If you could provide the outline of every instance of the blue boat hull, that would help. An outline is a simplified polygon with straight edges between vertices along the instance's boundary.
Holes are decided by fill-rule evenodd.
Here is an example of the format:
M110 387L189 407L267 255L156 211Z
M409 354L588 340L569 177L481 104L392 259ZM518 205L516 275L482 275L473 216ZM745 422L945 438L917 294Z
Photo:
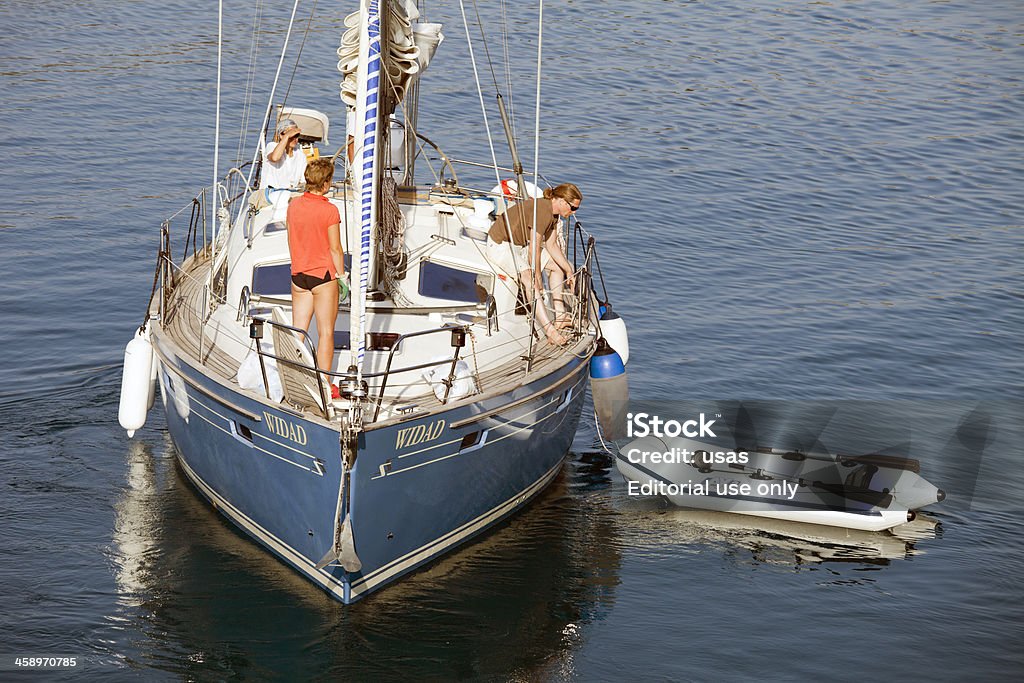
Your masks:
M523 507L554 479L576 431L586 388L589 356L574 359L557 370L511 392L422 417L389 422L360 433L355 460L346 478L338 426L258 399L204 374L166 336L154 336L160 364L159 381L169 430L185 474L216 508L255 540L342 602L351 603L478 535ZM346 508L362 569L350 574L335 563L318 570L317 563L332 549L338 522Z

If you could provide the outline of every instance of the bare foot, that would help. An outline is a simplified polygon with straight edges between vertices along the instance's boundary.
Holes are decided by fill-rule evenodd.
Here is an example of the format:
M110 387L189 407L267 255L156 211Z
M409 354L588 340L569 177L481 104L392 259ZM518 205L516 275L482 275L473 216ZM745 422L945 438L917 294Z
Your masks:
M565 345L568 341L558 330L552 323L545 328L546 335L549 342L556 345L561 346Z
M574 323L572 316L567 312L563 311L557 313L554 322L555 328L562 329L572 328Z

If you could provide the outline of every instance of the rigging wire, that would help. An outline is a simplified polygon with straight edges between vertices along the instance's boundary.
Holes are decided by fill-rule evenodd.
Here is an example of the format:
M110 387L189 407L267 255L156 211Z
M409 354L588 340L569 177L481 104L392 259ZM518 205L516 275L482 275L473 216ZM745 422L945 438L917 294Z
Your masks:
M418 148L418 155L422 155L424 159L428 162L427 167L430 171L435 185L440 185L440 178L438 173L429 162L426 147L418 134L413 137ZM484 262L491 264L491 260L485 250L481 248L479 244L474 241L473 245ZM408 126L408 120L406 104L404 100L399 100L398 105L402 111ZM457 211L454 215L459 222L462 228L468 227L463 218ZM508 283L501 279L497 280L510 292L513 291ZM338 152L334 156L335 159L342 152L343 148L339 148ZM388 78L388 85L393 88L394 86ZM527 346L521 344L521 348L525 351ZM507 313L511 315L514 309L510 309ZM347 221L348 212L346 208L345 216ZM499 312L499 317L506 314ZM345 187L347 192L348 186L346 183ZM346 196L346 202L348 202L347 194ZM480 165L487 168L487 165Z
M503 56L503 65L505 77L505 85L508 98L508 104L510 124L513 138L517 138L515 122L514 101L514 95L512 86L511 69L511 62L509 46L509 41L508 22L506 10L507 6L505 0L501 0L500 6L501 12L501 29Z
M496 93L500 95L500 90L498 84L491 57L487 40L485 34L482 20L481 19L477 0L473 0L473 4L476 16L478 26L480 30L481 39L487 60L488 67L490 71L495 88Z
M539 177L540 141L541 76L542 70L542 48L543 26L543 15L544 1L540 0L539 5L537 45L537 58L535 104L534 157L534 184L536 185ZM532 261L536 270L541 268L541 245L537 244L537 218L538 202L533 202L533 220L530 245ZM533 358L533 339L531 335L530 357ZM526 367L528 373L532 364L528 362ZM525 196L527 188L522 188ZM545 305L542 300L539 305ZM538 276L535 270L534 277ZM536 254L536 260L532 257Z
M287 88L282 103L282 107L287 103L291 88L300 62L303 49L310 32L312 19L316 10L318 0L314 0L312 7L310 11L305 30L295 60L291 75L290 75Z
M251 185L253 176L255 172L258 158L263 151L263 145L264 131L268 123L280 75L294 23L297 10L300 0L294 0L287 30L281 52L267 105L261 124L259 131L259 140L257 149L254 153L252 162L247 179L247 184Z
M491 263L489 256L486 252L479 244L474 241L473 245L485 263ZM415 139L421 154L429 161L424 144L417 135ZM440 179L438 174L431 165L428 164L428 168L431 172L434 178L434 183L439 185ZM460 213L456 211L453 214L463 228L468 227ZM405 118L408 118L407 114L406 103L404 100L399 100L397 106L406 114ZM497 312L498 317L509 316L513 315L514 307L505 312ZM509 283L501 279L497 280L510 292L514 291ZM339 148L334 156L335 160L342 152L344 148ZM387 87L394 88L394 84L387 78ZM520 348L525 351L528 350L528 346L524 344L520 343ZM345 221L348 217L347 205L348 199L346 194L346 204ZM346 184L345 188L347 194L348 185ZM577 271L577 276L582 271ZM393 300L399 301L392 296ZM517 337L515 341L520 341Z
M503 61L502 65L504 70L506 92L508 96L508 117L511 137L514 141L518 139L515 123L514 108L512 98L513 94L511 72L511 66L509 44L509 37L506 10L506 3L502 0L501 5L501 28ZM499 87L489 49L489 42L486 37L478 6L477 0L473 0L482 42L484 47L495 88L496 95L501 96L502 94ZM528 197L527 190L523 187L520 191L524 197Z
M243 94L243 105L238 143L235 156L234 165L240 167L245 153L245 142L248 138L249 132L248 128L252 106L256 66L259 49L259 38L264 4L263 0L257 0L254 6L253 25L252 24L248 66Z
M487 117L487 112L483 97L482 86L479 75L468 22L466 15L464 1L460 0L459 3L466 35L468 49L471 61L485 128L486 132L497 184L501 186L501 178L496 156L494 143ZM508 230L509 248L512 249L512 242L511 229L506 220L506 229ZM512 256L513 264L516 270L516 277L518 281L518 264L513 250Z
M468 22L466 15L464 1L459 0L459 4L466 33L467 44L476 85L489 147L495 171L495 177L499 185L501 180L496 157L495 147L489 124L487 117L487 112L483 97L482 89Z
M504 0L501 1L501 29L504 73L505 77L505 86L509 101L508 105L511 131L513 139L517 139L514 120L514 109L512 105L512 87L510 57L507 24L506 5ZM487 60L487 64L491 74L496 96L503 96L495 72L494 63L489 48L489 43L487 39L477 0L473 0L475 14Z
M540 139L541 84L542 62L543 13L544 5L543 0L540 0L539 5L537 47L537 58L535 104L534 155L534 184L536 185L539 179ZM535 205L534 226L536 226L536 203Z
M215 192L218 185L218 179L220 127L221 89L223 39L223 0L218 2L218 32L217 61L215 131L213 167L213 185ZM217 207L216 196L210 201L212 234L210 242L211 246L211 261L215 261L216 257L217 213ZM210 273L210 282L212 285L213 273L212 267Z

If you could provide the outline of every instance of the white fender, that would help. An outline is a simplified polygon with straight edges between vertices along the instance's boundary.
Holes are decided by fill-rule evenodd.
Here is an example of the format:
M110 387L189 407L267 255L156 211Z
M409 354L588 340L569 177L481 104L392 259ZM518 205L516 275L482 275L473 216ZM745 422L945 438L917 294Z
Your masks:
M151 400L154 365L153 349L147 333L140 330L127 345L125 350L118 417L120 425L126 430L129 438L133 437L134 433L145 424L146 416Z
M611 310L610 304L605 313L600 319L599 323L602 336L606 339L610 347L618 352L624 364L628 363L629 355L629 346L628 335L625 323L623 319Z

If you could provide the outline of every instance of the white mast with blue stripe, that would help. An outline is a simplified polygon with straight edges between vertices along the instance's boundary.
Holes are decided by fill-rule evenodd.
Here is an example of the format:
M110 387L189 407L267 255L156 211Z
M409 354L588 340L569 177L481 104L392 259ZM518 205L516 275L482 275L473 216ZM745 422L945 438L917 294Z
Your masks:
M352 261L351 330L352 365L357 369L357 380L361 381L366 339L366 296L371 275L373 235L378 214L379 144L381 131L381 105L382 65L380 0L362 0L360 12L360 47L358 67L358 85L355 116L356 126L355 137L354 172L358 192L360 235Z

